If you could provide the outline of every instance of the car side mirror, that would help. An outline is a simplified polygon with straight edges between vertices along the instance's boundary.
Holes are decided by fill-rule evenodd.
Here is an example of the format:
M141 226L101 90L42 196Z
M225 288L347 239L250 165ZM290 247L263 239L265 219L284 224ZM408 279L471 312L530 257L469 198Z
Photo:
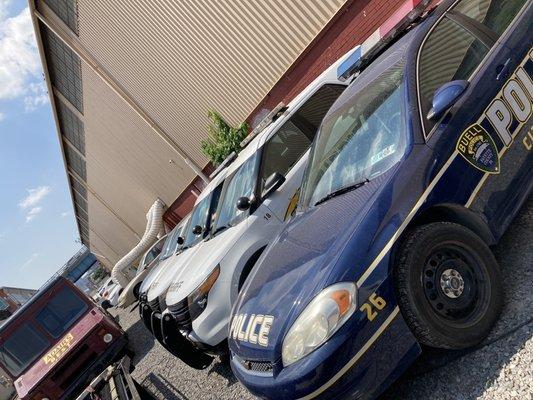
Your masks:
M177 240L177 244L179 245L183 245L184 243L184 238L180 236L179 236Z
M284 183L286 179L282 174L278 172L274 172L273 174L268 177L265 183L265 186L263 190L262 196L263 198L267 198L269 196L274 192Z
M251 206L251 202L250 198L246 197L242 197L238 198L236 206L239 211L244 211L248 210Z
M438 89L436 91L433 97L432 103L432 107L427 115L427 120L435 120L441 117L447 109L454 105L467 88L470 82L463 80L454 80L443 85Z
M203 228L199 225L197 225L193 227L192 233L197 236L203 233Z

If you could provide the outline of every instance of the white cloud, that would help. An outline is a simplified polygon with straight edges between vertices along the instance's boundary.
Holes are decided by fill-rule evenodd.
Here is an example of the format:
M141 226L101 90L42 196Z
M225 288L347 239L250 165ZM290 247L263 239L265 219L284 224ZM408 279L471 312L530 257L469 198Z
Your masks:
M39 206L40 207L34 207L30 209L26 216L26 222L28 223L32 221L43 209L43 208Z
M24 209L22 210L35 206L42 201L42 199L50 193L51 189L49 186L40 186L36 188L27 189L28 195L21 200L18 204L19 208Z
M0 0L0 21L4 20L7 16L8 10L9 5L10 7L11 1L11 0Z
M39 253L33 253L28 259L27 261L23 263L19 269L22 271L23 270L36 260L39 256Z
M25 111L27 112L31 112L35 110L41 106L47 104L49 101L48 93L44 82L39 83L30 83L28 89L29 95L24 97Z
M0 112L0 122L4 120L5 118L5 114L2 112Z
M61 217L64 218L72 214L71 211L66 211L61 213Z
M10 0L0 0L0 100L8 100L23 97L27 112L47 102L44 98L46 91L42 82L40 61L29 11L27 7L16 16L7 18L7 10Z

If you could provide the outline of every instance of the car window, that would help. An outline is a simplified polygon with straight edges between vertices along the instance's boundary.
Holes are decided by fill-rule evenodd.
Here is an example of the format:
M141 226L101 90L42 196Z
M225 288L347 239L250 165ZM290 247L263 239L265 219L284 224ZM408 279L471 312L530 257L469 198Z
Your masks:
M265 183L269 176L276 172L286 175L289 171L309 148L315 136L319 126L323 118L331 106L341 93L344 91L345 87L340 85L326 85L318 89L314 95L309 98L273 136L264 146L263 159L260 175L260 193L263 191Z
M455 80L467 80L480 64L489 50L484 44L454 21L444 18L429 35L421 50L419 66L419 92L422 117L428 134L437 121L428 121L426 117L431 107L434 94L443 84Z
M17 329L5 340L4 344L0 346L0 357L3 363L12 376L18 377L37 357L49 347L49 343L43 335L39 333L31 323L26 322Z
M160 239L156 244L152 246L152 247L146 255L143 261L143 263L140 269L139 268L139 272L141 272L158 256L161 252L165 240Z
M178 244L178 239L183 232L183 226L177 226L167 235L162 248L160 257L160 261L161 261L169 257L176 251Z
M69 287L65 287L49 300L43 310L37 314L36 318L49 334L55 338L62 336L66 331L88 308L87 304L74 292Z
M262 192L266 181L270 175L277 172L285 176L290 169L300 158L310 146L311 140L297 127L289 120L265 145L263 156L263 163L261 172L260 191Z
M501 36L525 4L527 0L462 0L453 9L483 24Z
M237 209L237 200L241 197L246 197L251 198L254 191L257 173L257 152L243 163L232 176L226 179L217 212L217 217L213 227L213 233L215 234L231 226L238 224L245 216L246 212Z
M213 210L216 210L221 193L222 183L196 205L191 213L191 216L187 231L185 236L183 248L188 248L193 246L204 238L207 233L211 228L213 216ZM200 226L202 229L202 233L197 235L193 231L195 226Z

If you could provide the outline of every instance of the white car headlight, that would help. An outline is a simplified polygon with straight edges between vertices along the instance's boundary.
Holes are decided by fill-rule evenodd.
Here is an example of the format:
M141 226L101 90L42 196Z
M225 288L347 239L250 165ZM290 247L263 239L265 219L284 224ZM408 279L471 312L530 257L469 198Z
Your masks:
M195 320L205 309L207 305L208 295L211 289L217 280L220 274L220 265L217 265L215 269L211 273L197 289L192 293L188 297L188 304L189 312L191 320Z
M285 336L282 347L282 360L285 367L299 360L313 351L327 341L350 317L356 309L356 287L354 283L347 282L335 284L321 291L308 305L296 320Z

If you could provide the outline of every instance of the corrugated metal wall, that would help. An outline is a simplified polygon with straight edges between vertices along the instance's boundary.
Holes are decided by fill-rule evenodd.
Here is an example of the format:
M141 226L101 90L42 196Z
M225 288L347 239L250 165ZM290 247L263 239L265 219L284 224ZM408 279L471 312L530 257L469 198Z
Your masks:
M80 43L181 147L200 166L207 165L207 160L200 151L200 141L206 137L207 112L210 108L219 111L230 123L237 124L248 116L343 5L346 0L256 0L180 0L131 0L127 2L100 0L78 0L78 36L71 39ZM88 66L82 63L83 116L88 193L89 232L91 249L107 258L105 264L114 263L134 245L146 227L145 213L158 196L170 205L194 177L193 172ZM54 12L37 1L39 10L48 18Z
M206 137L207 111L212 108L218 111L232 124L244 120L341 6L345 0L312 1L302 0L288 2L279 0L263 1L148 1L110 2L103 0L78 0L79 41L98 61L175 141L200 165L208 163L200 149L200 141ZM90 245L114 263L139 240L133 231L124 225L123 220L140 235L145 230L145 212L158 196L170 205L193 178L193 174L176 153L169 149L131 109L84 64L82 68L86 146L87 183L106 203L105 207L95 196L89 195Z
M82 43L167 132L171 135L198 164L205 165L207 161L200 149L200 141L205 137L207 121L206 113L210 108L219 111L229 122L238 123L247 116L341 6L345 0L297 0L293 1L277 0L244 1L240 0L189 0L185 1L161 0L133 0L126 2L110 2L106 0L78 0L79 36Z

